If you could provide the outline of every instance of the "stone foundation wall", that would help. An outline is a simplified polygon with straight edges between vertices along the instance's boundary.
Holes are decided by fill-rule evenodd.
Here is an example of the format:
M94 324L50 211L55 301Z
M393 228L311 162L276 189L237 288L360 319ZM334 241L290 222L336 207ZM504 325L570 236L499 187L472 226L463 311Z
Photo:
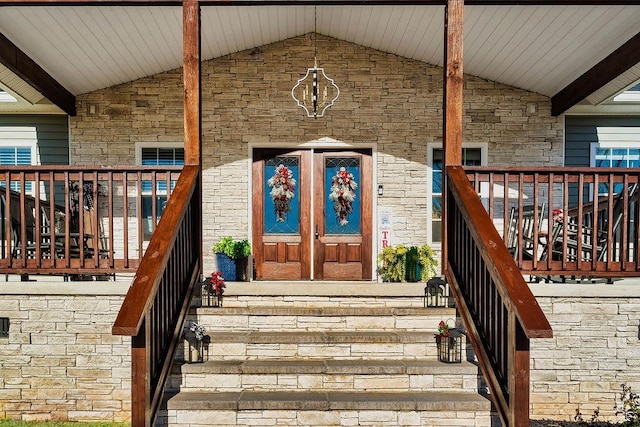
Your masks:
M130 338L111 335L111 329L128 286L111 282L74 283L50 285L42 285L34 283L9 282L0 284L0 317L8 317L10 322L9 338L0 338L0 418L31 420L114 421L130 422L131 391ZM29 289L30 295L14 294L20 287Z
M535 339L531 341L531 417L538 419L545 418L561 420L572 420L578 410L586 420L590 419L595 410L599 410L601 420L623 420L615 416L614 406L621 393L621 384L626 384L636 393L640 392L640 288L632 286L580 284L555 284L551 285L530 285L534 292L553 329L554 337L550 339Z

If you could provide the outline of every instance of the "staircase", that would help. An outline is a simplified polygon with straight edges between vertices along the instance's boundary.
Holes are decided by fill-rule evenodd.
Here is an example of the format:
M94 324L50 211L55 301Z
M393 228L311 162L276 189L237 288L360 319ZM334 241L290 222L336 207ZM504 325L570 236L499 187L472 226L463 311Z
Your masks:
M304 426L492 426L491 405L487 398L478 393L479 375L477 366L464 360L462 364L447 364L437 361L434 335L439 321L456 317L454 308L423 308L423 285L408 284L316 283L301 284L232 284L225 295L223 308L193 307L191 318L204 327L211 340L202 363L187 363L189 350L179 351L167 389L169 397L157 420L158 425L183 426L191 425Z

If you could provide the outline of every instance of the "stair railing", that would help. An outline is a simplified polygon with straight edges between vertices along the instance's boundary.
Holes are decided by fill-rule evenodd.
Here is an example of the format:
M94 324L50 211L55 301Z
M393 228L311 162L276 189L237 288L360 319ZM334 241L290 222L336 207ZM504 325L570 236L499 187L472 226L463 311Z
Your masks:
M459 311L489 387L493 401L505 426L529 426L530 338L552 338L552 330L545 316L482 204L461 166L447 167L447 243L446 276L453 292Z
M185 166L180 176L142 260L134 281L126 296L112 329L114 335L131 336L132 406L132 427L147 427L152 426L163 395L164 384L168 376L192 295L201 270L201 244L200 225L201 207L198 166Z

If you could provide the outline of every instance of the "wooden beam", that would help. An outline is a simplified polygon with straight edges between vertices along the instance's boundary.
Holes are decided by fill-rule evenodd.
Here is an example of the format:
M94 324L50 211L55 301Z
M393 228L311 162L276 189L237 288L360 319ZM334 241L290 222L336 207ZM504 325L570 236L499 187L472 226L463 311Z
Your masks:
M442 6L446 4L448 0L201 0L200 6L232 6L303 5L358 5L362 6L379 5L429 5ZM183 2L179 0L0 0L0 6L83 6L180 6ZM466 6L484 6L488 5L499 6L601 6L624 5L640 5L640 0L466 0Z
M201 165L201 47L201 27L200 6L198 0L185 0L183 7L183 66L184 88L184 109L185 165Z
M626 71L640 62L640 32L633 37L597 64L564 88L551 98L552 106L552 115L556 116L561 114Z
M444 196L442 202L442 265L444 270L448 264L447 231L448 224L447 211L447 166L454 165L461 165L462 157L463 113L463 57L464 15L464 0L448 0L444 14L444 52L443 87L443 189Z
M445 10L444 58L443 121L443 142L444 166L461 165L463 126L463 110L462 106L463 96L463 40L464 34L463 19L464 0L449 0Z
M59 83L27 55L23 52L0 32L0 63L6 67L21 79L25 81L49 100L71 116L76 116L76 97Z

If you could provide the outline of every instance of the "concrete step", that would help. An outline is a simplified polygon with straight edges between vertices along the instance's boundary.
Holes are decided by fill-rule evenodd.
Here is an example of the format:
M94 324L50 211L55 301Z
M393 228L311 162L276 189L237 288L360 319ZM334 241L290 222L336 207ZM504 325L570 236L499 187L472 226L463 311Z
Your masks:
M356 360L308 359L304 360L281 359L279 360L234 360L175 365L170 383L173 390L196 392L210 391L215 392L264 391L329 391L336 390L390 392L399 392L408 390L424 392L429 391L451 392L458 391L476 392L478 388L478 367L471 363L447 364L431 360Z
M192 317L198 319L198 323L212 333L219 331L249 331L253 330L268 331L347 331L351 330L368 331L422 331L427 330L435 332L440 321L455 318L455 308L392 307L337 307L333 306L299 307L278 306L270 307L258 307L226 307L214 308L202 307L192 310Z
M193 425L294 425L317 426L367 425L386 426L413 425L446 426L468 426L491 427L490 401L478 394L459 392L416 392L412 391L396 392L307 391L288 392L243 391L219 393L180 392L168 400L165 413L160 414L172 426Z
M293 358L297 359L314 358L355 359L426 359L437 360L437 349L433 332L407 331L355 331L259 331L217 332L210 334L211 343L205 347L205 360L270 359ZM186 356L181 360L189 360Z

